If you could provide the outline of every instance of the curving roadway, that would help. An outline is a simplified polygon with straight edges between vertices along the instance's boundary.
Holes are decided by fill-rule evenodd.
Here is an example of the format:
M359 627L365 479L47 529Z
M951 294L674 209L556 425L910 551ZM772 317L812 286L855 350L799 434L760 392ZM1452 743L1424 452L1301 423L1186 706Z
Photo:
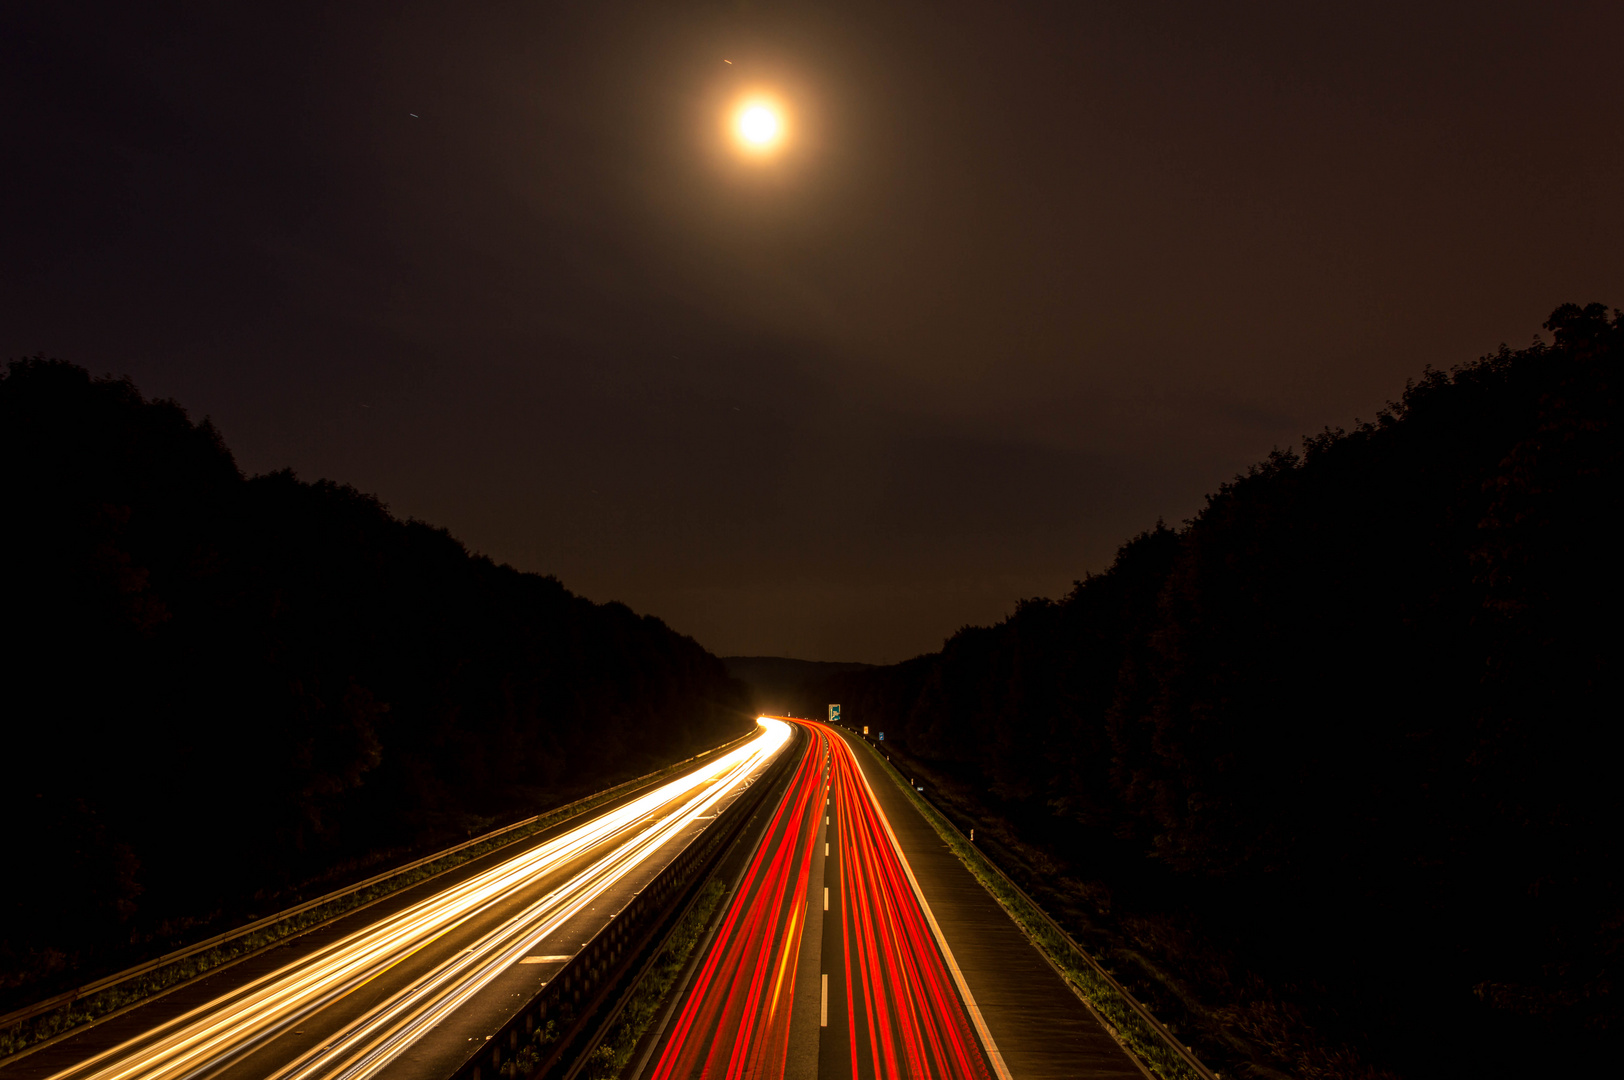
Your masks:
M755 739L557 835L501 852L441 881L290 943L0 1067L0 1080L398 1080L448 1075L602 927L769 764L792 734L786 722L764 719Z
M885 1080L932 1076L949 1080L988 1080L1009 1075L879 803L846 743L821 724L792 719L810 735L795 777L734 893L712 944L697 969L646 1076L656 1080L728 1080L822 1076ZM820 1030L810 1052L792 1053L793 1017L808 1017ZM817 988L816 1009L796 1009L795 995ZM809 937L820 941L819 956L802 947ZM812 874L821 855L823 873Z

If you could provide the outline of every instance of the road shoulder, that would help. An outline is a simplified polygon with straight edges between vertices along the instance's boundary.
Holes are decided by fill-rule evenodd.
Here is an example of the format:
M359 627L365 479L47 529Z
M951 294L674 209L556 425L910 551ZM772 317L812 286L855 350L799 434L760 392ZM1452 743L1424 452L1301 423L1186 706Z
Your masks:
M1145 1073L1107 1031L1027 937L945 843L863 741L837 728L832 732L847 741L893 831L1010 1072L1020 1080L1089 1077L1143 1080Z

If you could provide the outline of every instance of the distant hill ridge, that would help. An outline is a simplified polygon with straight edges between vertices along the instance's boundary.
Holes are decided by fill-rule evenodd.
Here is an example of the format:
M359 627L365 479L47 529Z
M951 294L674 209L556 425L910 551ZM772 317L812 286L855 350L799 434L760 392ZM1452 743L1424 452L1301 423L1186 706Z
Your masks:
M758 711L822 716L822 707L808 704L806 695L810 687L831 676L869 669L872 665L853 662L810 661L791 658L754 656L750 657L723 657L722 661L730 675L750 686Z

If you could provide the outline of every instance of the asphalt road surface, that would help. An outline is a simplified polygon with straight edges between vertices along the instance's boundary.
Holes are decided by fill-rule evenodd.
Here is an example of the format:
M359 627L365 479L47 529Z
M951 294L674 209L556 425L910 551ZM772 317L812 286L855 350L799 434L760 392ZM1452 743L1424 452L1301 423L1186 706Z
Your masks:
M810 913L806 901L814 841L821 835L827 735L815 730L753 858L745 870L652 1073L655 1080L670 1080L674 1077L783 1077L787 1058L801 942Z
M344 1080L445 1077L509 1018L765 769L792 734L788 724L763 720L761 733L747 744L566 828L518 844L126 1013L1 1067L0 1080Z
M797 772L737 889L650 1071L653 1080L817 1076L887 1080L915 1077L988 1080L1000 1074L1001 1062L902 855L850 748L822 725L798 721L810 734ZM815 992L815 1008L797 1008L795 996ZM803 949L809 936L818 939L819 950ZM797 1029L815 1025L801 1040Z
M796 720L809 734L802 760L756 850L742 871L708 948L695 963L663 1030L656 1034L637 1080L899 1080L930 1077L945 1080L1139 1080L1148 1076L935 833L874 750L849 733L820 723Z

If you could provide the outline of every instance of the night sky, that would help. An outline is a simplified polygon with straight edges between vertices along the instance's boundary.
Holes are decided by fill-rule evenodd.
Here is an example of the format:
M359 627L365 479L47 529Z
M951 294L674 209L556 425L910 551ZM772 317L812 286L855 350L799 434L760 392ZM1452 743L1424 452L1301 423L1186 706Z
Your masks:
M518 568L556 574L575 592L653 612L715 652L891 662L933 648L960 624L998 620L1020 596L1058 595L1160 516L1176 524L1233 473L1305 434L1370 416L1428 364L1446 367L1530 338L1558 302L1624 304L1624 3L1465 3L774 3L16 3L0 6L0 356L42 353L122 375L215 421L249 473L284 467L350 483ZM787 139L778 154L745 159L725 137L727 110L749 92L771 93L786 107Z

